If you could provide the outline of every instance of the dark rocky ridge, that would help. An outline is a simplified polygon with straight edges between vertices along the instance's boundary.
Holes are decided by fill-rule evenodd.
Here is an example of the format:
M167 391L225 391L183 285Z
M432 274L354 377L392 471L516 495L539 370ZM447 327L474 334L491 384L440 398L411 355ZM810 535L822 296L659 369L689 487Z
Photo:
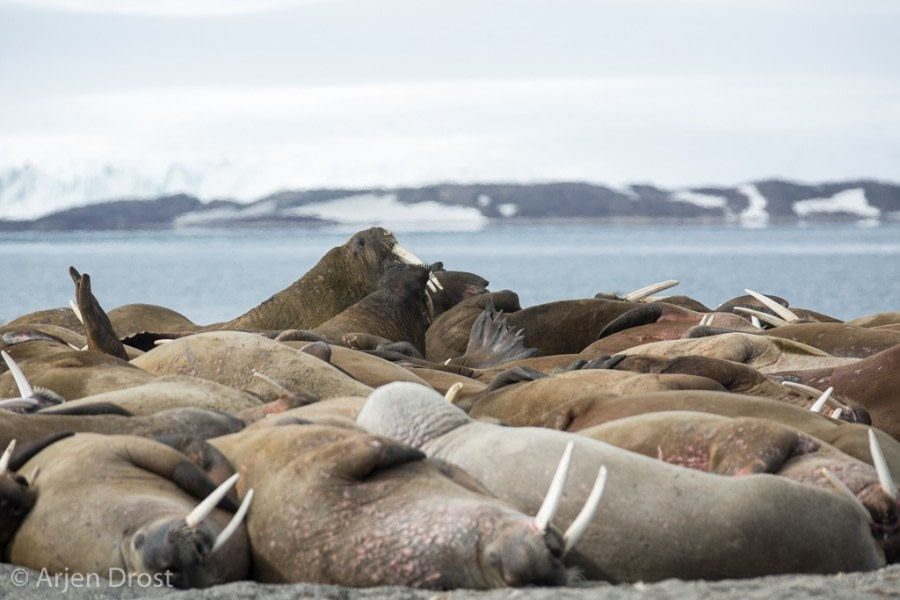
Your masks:
M811 185L778 180L753 182L754 193L743 187L696 187L686 191L713 199L715 203L686 201L681 193L643 184L617 189L595 184L574 182L531 184L441 184L415 188L371 189L326 189L280 192L247 204L223 200L207 202L185 195L137 200L118 200L67 209L32 220L0 220L0 231L28 231L169 229L178 226L229 227L306 227L328 225L332 222L303 213L302 206L365 194L394 195L398 202L411 205L424 202L433 202L447 206L474 208L487 218L513 223L553 220L591 219L642 222L735 222L753 216L747 211L754 207L751 192L764 199L765 220L776 223L803 220L855 221L860 219L893 220L900 218L900 185L867 180L826 183ZM864 200L843 210L834 208L797 210L799 201L830 198L858 189Z

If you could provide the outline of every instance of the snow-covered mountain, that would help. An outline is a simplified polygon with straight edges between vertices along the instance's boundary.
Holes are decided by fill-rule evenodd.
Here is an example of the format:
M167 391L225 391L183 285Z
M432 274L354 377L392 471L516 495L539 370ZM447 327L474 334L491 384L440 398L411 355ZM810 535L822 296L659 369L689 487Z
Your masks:
M797 220L834 220L875 222L900 219L900 189L898 185L867 180L810 184L773 180L753 182L731 187L709 186L667 190L644 184L618 188L595 184L566 182L531 184L444 184L419 187L379 189L325 189L298 191L278 191L278 178L254 176L224 164L193 170L182 165L173 165L155 174L133 168L102 166L94 170L55 171L52 175L30 165L0 172L0 229L122 229L188 227L214 227L340 224L352 227L379 224L399 230L423 229L442 222L442 227L473 229L495 220L514 222L575 219L701 221L738 223L749 226Z

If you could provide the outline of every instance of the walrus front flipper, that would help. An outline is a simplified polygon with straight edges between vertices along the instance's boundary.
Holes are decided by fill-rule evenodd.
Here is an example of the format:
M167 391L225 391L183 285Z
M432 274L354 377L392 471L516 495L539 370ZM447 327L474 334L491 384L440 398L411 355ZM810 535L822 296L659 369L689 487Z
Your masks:
M105 402L98 402L96 403L72 406L67 406L63 404L58 408L53 408L53 410L41 410L33 414L40 415L114 415L130 417L135 415L126 409L116 404Z
M510 327L502 311L495 310L492 298L488 297L484 309L474 322L471 329L468 344L464 355L452 361L474 368L488 368L511 361L533 357L539 351L535 348L525 348L523 332L515 327Z
M744 418L736 418L720 426L710 442L709 471L717 474L737 476L761 473L776 473L787 460L797 454L815 451L814 443L802 439L795 431L764 419Z
M10 459L8 467L10 471L16 471L29 461L34 456L47 447L60 440L73 436L75 432L69 431L55 433L22 445L16 448Z
M206 499L219 485L185 454L161 442L156 441L154 445L158 446L158 451L148 452L130 452L122 458L141 468L156 474L172 482L199 500ZM232 512L236 511L238 506L229 496L225 496L219 503L219 507Z
M210 444L204 439L196 436L184 434L170 434L157 436L153 439L177 450L186 456L208 475L217 485L222 483L234 474L234 469L225 456L216 448Z
M394 440L378 436L367 436L350 437L335 445L335 461L334 470L349 478L356 479L362 479L371 475L378 470L387 469L417 460L422 460L427 457L422 451Z
M90 275L86 274L81 274L73 267L69 267L69 273L76 287L76 300L85 330L88 349L97 351L117 357L127 361L129 357L124 346L118 337L107 315L91 291Z

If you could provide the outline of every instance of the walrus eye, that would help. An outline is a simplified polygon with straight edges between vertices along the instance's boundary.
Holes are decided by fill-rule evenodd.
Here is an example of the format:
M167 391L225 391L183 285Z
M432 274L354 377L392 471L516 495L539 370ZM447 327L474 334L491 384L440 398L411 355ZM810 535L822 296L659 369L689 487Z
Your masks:
M145 538L144 534L138 534L133 540L133 545L135 549L139 549L143 546L145 539Z

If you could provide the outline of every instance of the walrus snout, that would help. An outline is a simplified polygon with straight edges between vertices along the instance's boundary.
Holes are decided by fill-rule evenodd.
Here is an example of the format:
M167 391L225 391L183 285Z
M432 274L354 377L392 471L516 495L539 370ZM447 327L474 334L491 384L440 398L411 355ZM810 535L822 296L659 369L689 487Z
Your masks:
M549 586L562 586L568 584L568 571L563 563L564 542L561 534L554 527L543 533L532 526L525 527L510 525L501 530L498 535L485 549L485 563L499 574L506 586L519 587L528 585Z

